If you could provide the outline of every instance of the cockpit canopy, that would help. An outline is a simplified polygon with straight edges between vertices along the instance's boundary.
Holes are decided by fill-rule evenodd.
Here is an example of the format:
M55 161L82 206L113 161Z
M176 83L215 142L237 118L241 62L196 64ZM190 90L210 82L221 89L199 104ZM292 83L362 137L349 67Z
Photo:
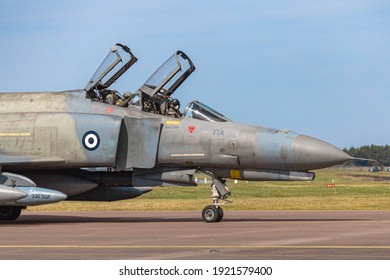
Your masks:
M183 113L183 117L184 116L192 118L211 122L231 122L231 120L222 114L201 102L194 100L188 104Z
M107 88L112 84L138 60L127 46L118 43L110 49L109 53L85 87L87 93L86 97L98 101L123 107L131 105L140 107L141 111L178 118L184 116L196 119L212 122L230 122L231 120L215 110L204 104L198 101L193 101L187 106L182 115L180 111L180 100L170 97L176 90L195 70L195 66L187 55L181 51L177 51L154 72L141 87L138 91L133 94L125 92L121 97L117 91Z
M84 88L90 96L95 91L101 91L106 89L113 83L125 72L137 61L137 59L127 46L118 43L110 49L109 53L99 67L88 83Z
M169 59L158 68L144 84L140 89L141 92L146 94L152 96L159 94L166 96L171 96L176 89L182 84L195 69L195 67L189 57L182 51L178 51L169 58Z

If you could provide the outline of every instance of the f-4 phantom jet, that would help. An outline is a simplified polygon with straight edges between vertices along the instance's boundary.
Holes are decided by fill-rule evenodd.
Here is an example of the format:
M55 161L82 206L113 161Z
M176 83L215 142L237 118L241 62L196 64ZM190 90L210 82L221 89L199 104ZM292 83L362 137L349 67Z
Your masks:
M111 88L112 84L138 60L127 46L117 43L111 50L84 89L58 92L21 92L0 94L0 220L16 220L25 207L65 201L114 201L134 198L152 190L156 186L170 185L196 186L195 171L203 172L211 177L211 203L203 209L202 215L204 222L220 222L223 218L222 204L232 194L226 185L227 179L255 181L304 181L313 180L315 176L310 170L328 167L352 159L349 155L324 141L287 131L237 123L203 103L195 100L182 108L179 100L173 97L180 86L195 70L195 66L183 51L176 51L137 91L120 93Z

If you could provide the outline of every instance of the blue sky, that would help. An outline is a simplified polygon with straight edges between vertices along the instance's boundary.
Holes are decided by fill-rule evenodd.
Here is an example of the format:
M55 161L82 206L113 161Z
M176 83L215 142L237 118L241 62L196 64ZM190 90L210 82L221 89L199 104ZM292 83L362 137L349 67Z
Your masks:
M183 0L161 1L83 1L34 1L0 0L0 91L55 91L83 88L112 46L118 42L128 45L140 60L113 86L121 91L138 89L154 70L176 50L181 49L190 56L197 69L176 94L184 105L193 99L200 100L238 122L290 130L322 139L342 148L372 144L382 145L389 144L390 134L387 117L390 106L390 2L377 0L365 1L360 0L296 1L279 0L267 1L187 1Z

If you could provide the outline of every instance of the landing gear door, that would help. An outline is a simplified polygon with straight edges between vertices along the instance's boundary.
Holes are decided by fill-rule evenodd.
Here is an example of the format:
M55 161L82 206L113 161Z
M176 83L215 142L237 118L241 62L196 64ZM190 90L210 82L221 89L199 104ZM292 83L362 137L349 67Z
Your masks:
M152 118L136 118L124 117L123 121L122 121L118 144L116 159L117 170L123 170L131 168L153 168L156 163L158 144L160 135L161 125L160 119Z

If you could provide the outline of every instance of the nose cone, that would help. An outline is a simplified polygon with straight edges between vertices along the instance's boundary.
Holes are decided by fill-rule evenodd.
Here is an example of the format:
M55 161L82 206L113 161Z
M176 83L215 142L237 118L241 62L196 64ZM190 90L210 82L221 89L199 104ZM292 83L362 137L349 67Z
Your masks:
M353 158L341 150L334 146L321 140L310 137L303 135L298 135L293 145L293 162L295 170L310 170L323 168L332 166L347 161Z

